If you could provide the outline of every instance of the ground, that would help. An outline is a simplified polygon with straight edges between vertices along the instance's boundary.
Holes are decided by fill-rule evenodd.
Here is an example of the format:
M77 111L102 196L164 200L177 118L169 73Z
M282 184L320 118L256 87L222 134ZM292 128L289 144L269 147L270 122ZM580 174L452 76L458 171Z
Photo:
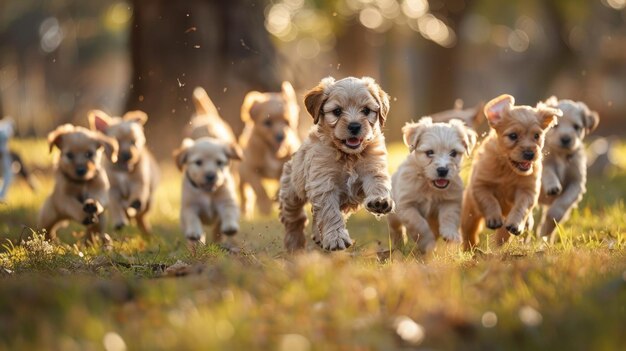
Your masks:
M601 178L591 178L586 198L570 220L559 229L560 242L549 246L536 239L527 244L517 241L498 249L489 244L489 231L485 231L480 251L472 254L440 242L433 257L424 258L410 249L389 254L389 236L384 218L379 220L364 211L351 218L348 227L357 245L346 252L328 254L312 248L306 254L290 255L282 250L282 231L275 212L271 217L245 221L237 240L243 249L235 254L212 244L193 253L187 249L178 224L180 176L170 160L162 160L163 175L152 217L155 235L147 241L131 228L115 234L112 250L83 245L79 225L62 230L62 245L51 245L33 232L37 212L51 188L50 156L43 140L13 142L28 163L38 168L39 191L34 193L18 180L0 211L0 350L43 349L57 350L140 349L241 350L245 349L304 350L496 349L615 350L626 346L626 220L625 212L626 172L618 171ZM408 152L402 145L391 145L391 168L395 168ZM626 148L616 153L625 164Z

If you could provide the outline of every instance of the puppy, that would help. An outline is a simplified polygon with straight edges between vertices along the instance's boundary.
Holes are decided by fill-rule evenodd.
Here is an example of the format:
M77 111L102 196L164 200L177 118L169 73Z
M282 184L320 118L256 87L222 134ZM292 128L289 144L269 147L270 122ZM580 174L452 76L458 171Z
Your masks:
M480 103L473 107L467 108L463 108L464 103L461 99L457 99L453 109L439 112L430 115L434 123L435 122L441 122L445 123L455 119L461 120L467 126L475 130L476 130L482 121L483 117L483 111L484 103Z
M557 123L548 133L546 137L546 146L547 154L543 162L542 186L539 203L545 206L540 226L539 235L543 237L549 237L550 241L554 241L553 233L555 228L555 221L559 223L567 219L572 209L576 207L586 191L587 161L583 143L585 136L595 130L599 123L599 117L597 113L589 109L585 103L568 100L558 100L553 96L543 104L559 109L564 113Z
M283 242L289 251L303 249L305 245L304 228L307 218L303 208L307 201L312 204L313 224L313 240L326 250L342 250L352 246L352 241L345 225L345 219L363 204L371 212L378 215L389 213L393 207L390 191L390 179L387 169L387 152L382 131L389 109L388 95L369 77L357 78L351 77L336 81L331 76L322 80L319 85L307 93L304 101L308 112L314 119L314 125L307 138L291 160L285 164L280 181L279 199L280 205L280 219L287 231Z
M131 218L135 219L139 228L143 235L148 236L151 232L151 227L147 218L147 214L152 204L152 198L158 182L159 170L156 160L146 146L146 140L143 127L149 118L143 111L129 111L122 117L111 117L100 110L94 110L89 113L89 121L91 129L102 133L117 140L119 147L119 156L117 162L105 161L105 168L111 185L109 190L110 204L109 211L114 228L118 230L126 226Z
M240 139L240 144L244 151L244 158L239 166L240 182L240 201L242 212L249 215L252 211L252 207L249 201L248 184L256 195L257 207L262 214L266 215L271 212L272 202L262 183L262 179L272 179L279 180L284 165L301 144L297 133L299 110L295 91L289 82L283 82L281 93L262 93L254 91L247 94L241 109L241 118L245 123L245 127Z
M13 170L12 168L13 160L8 143L14 132L12 119L5 118L0 121L0 173L2 176L2 188L0 188L0 201L4 201L5 198L13 178Z
M197 113L192 118L187 129L187 137L195 140L204 137L209 137L224 141L229 144L236 144L236 138L230 125L223 120L214 104L206 92L202 87L196 87L193 92L192 99Z
M206 237L203 226L214 223L213 238L215 242L220 241L221 234L232 235L238 233L240 212L236 200L234 179L230 173L229 161L234 160L241 160L241 155L239 149L222 141L212 138L205 137L195 140L185 139L180 148L174 152L175 161L178 167L184 174L182 189L182 201L180 217L183 233L190 243L200 242L204 243Z
M560 110L543 105L534 108L529 106L514 106L514 98L509 95L502 95L488 102L484 110L491 132L478 149L472 169L469 184L464 194L461 225L465 250L469 250L477 245L480 228L484 219L488 228L496 230L496 240L500 245L509 239L509 233L518 235L523 231L531 212L537 201L541 184L542 160L542 151L545 133L556 123L556 117L563 115Z
M51 152L55 146L61 151L56 164L54 192L46 200L39 214L38 227L46 230L47 239L56 239L56 233L57 225L66 220L71 220L84 224L87 228L88 239L93 240L96 234L100 234L102 239L106 240L107 236L103 234L104 224L104 218L103 213L109 202L109 181L105 170L102 165L102 154L106 153L109 160L116 162L118 145L116 140L96 132L69 124L65 124L59 127L48 135L48 141Z
M476 133L459 120L453 119L447 123L434 123L430 117L424 117L417 123L408 123L402 128L404 141L411 151L392 178L392 197L396 206L396 212L388 215L388 221L393 240L396 247L403 245L403 228L407 233L409 238L416 241L421 252L426 253L433 249L436 237L441 236L448 241L461 241L461 236L459 232L463 185L459 172L464 154L469 155L476 142Z

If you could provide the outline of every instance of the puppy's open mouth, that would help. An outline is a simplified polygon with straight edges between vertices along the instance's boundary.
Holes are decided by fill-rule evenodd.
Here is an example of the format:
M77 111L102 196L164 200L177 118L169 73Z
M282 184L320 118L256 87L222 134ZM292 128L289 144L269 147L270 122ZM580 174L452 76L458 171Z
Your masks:
M519 162L511 160L510 159L511 164L517 169L523 172L525 172L529 171L532 167L532 162L528 161Z
M435 187L441 189L443 189L447 188L450 182L446 179L440 178L438 179L437 179L432 182Z
M355 149L359 148L361 144L363 139L353 137L345 140L343 140L343 142L346 146L350 148Z

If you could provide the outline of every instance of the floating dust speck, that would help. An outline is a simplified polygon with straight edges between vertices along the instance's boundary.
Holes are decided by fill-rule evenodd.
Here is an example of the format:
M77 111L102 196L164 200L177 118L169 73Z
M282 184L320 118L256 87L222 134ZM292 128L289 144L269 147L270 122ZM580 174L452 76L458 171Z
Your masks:
M194 48L198 49L202 46L199 45L194 45Z
M425 331L423 327L419 324L414 321L409 317L405 316L399 316L394 322L395 331L401 339L407 342L415 345L420 344L423 340L425 336Z
M540 312L530 306L523 306L519 311L519 317L523 324L530 327L535 327L541 324L543 318Z
M224 93L227 92L228 88L226 87L224 87L223 90Z
M103 340L103 344L106 351L125 351L127 347L126 346L125 342L122 337L118 334L114 332L109 332L104 335Z
M486 328L492 328L496 326L498 321L498 318L495 312L491 311L486 311L482 316L481 321L482 325Z

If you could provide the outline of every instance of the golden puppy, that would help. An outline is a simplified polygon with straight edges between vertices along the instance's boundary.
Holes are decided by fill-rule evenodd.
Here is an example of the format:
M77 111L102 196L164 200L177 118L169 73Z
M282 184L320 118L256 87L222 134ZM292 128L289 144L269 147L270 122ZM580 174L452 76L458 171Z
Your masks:
M243 161L239 164L241 209L244 214L249 214L253 211L249 199L248 184L255 194L259 211L266 216L271 212L272 202L262 184L262 179L272 179L279 180L284 165L301 144L297 133L299 110L295 91L289 82L283 82L281 93L262 93L254 91L247 94L241 109L241 117L245 124L245 128L240 138L240 144L244 151Z
M209 137L224 141L229 144L236 143L236 138L229 124L222 119L217 109L205 90L201 87L195 87L192 98L196 110L196 114L191 120L187 129L187 137L195 140L204 137Z
M111 117L100 110L94 110L89 113L89 121L91 129L102 133L117 140L119 147L118 158L117 162L105 161L105 167L111 186L109 192L110 204L109 211L114 228L118 230L128 224L130 218L134 218L143 235L150 235L151 228L146 216L152 204L153 194L157 185L159 176L159 169L156 161L146 146L146 140L143 127L147 121L148 117L143 111L129 111L122 117Z
M303 207L307 201L311 202L313 217L313 240L326 250L344 250L353 244L345 225L345 219L363 203L368 210L376 215L389 213L394 206L390 194L390 179L387 169L387 152L382 131L389 109L388 95L369 76L360 79L351 77L336 81L329 76L305 95L305 105L315 124L306 140L290 161L285 164L280 182L279 198L280 206L280 218L286 229L284 243L288 250L302 249L305 245L304 228L307 219Z
M116 140L81 127L66 124L59 127L48 135L48 140L51 152L55 146L60 149L61 153L57 161L55 176L55 185L51 196L47 198L39 214L38 227L46 230L46 238L55 239L57 226L62 221L71 220L81 223L87 226L88 239L93 240L96 233L100 234L102 239L107 239L102 232L104 228L103 213L108 204L109 181L106 172L102 166L102 155L104 151L112 162L116 162L118 145Z
M434 123L430 117L423 117L416 123L408 123L402 128L404 141L411 151L392 178L392 197L396 206L396 212L388 215L388 222L394 243L397 247L404 243L403 228L410 239L414 240L422 253L430 252L434 247L436 237L441 236L447 241L460 242L461 238L459 231L463 186L459 173L464 154L469 155L476 142L476 133L459 120L453 119L447 123Z
M234 179L230 173L229 164L231 160L239 160L241 156L238 148L219 140L207 137L195 140L185 139L180 148L175 151L174 155L177 166L184 174L182 189L182 200L180 217L183 233L190 242L205 242L205 232L202 226L215 223L213 233L215 242L220 240L221 234L230 235L236 234L239 229L239 210L236 200Z
M491 129L490 135L486 138L478 149L472 169L469 184L464 194L461 226L465 248L470 249L478 243L478 236L482 222L486 220L487 228L497 229L497 243L501 244L509 240L509 233L518 235L523 231L531 212L537 201L541 184L542 160L542 151L545 133L556 123L556 117L563 115L560 110L541 105L536 108L528 106L514 106L514 98L509 95L501 95L485 105L485 114Z
M546 145L547 155L543 160L542 189L539 199L539 203L550 208L544 209L539 234L543 237L549 237L552 243L554 239L553 232L555 228L555 221L560 222L567 219L572 209L576 207L586 191L587 162L583 142L584 137L595 129L599 123L599 117L597 113L589 109L585 103L568 100L559 100L555 97L551 97L544 104L561 110L563 115L558 122L548 133L546 137Z

